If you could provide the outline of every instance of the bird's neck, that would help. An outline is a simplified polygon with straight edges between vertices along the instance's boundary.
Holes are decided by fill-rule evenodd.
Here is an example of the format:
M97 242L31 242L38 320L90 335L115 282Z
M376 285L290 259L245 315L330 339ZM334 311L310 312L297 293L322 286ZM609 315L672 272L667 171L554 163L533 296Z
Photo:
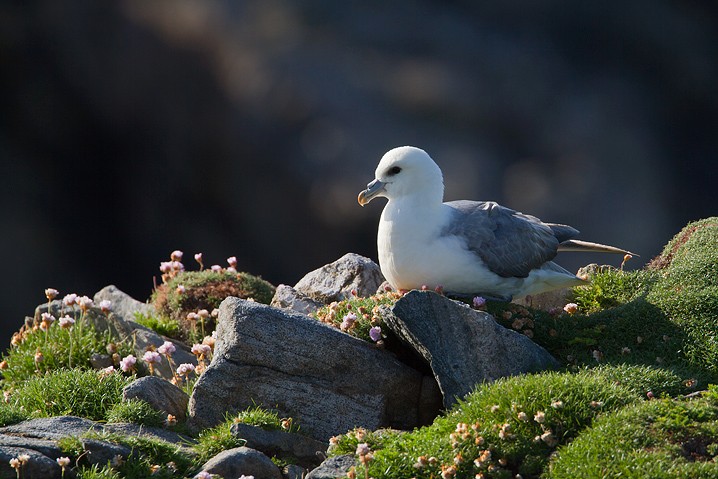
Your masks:
M393 230L402 229L407 225L411 225L412 231L416 233L422 230L434 229L442 217L443 205L441 198L431 197L424 195L408 195L397 199L393 199L388 202L383 211L381 219L385 226Z

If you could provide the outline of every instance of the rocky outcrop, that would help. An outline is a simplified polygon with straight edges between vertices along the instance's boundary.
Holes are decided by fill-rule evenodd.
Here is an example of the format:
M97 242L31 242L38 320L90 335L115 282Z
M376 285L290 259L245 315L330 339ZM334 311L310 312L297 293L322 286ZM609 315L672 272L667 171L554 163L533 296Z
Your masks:
M220 308L215 353L211 364L196 384L190 402L190 427L194 431L221 423L227 413L237 412L254 405L278 410L281 415L294 418L301 424L303 432L322 441L357 426L375 429L384 425L405 429L418 425L418 406L422 392L422 375L394 358L391 354L301 314L235 298L226 298Z
M189 401L189 397L186 393L176 386L168 381L155 376L145 376L134 381L123 389L123 400L138 399L144 401L152 408L165 414L172 414L178 421L183 421L186 417L187 406Z
M348 253L337 260L305 275L294 287L298 293L325 304L350 298L355 294L361 297L372 295L384 281L384 279L379 266L370 259L354 253Z
M394 307L383 309L385 322L398 336L415 350L429 363L443 394L445 408L449 407L472 390L476 384L518 374L538 371L555 367L559 364L549 353L525 336L501 326L487 313L474 310L466 305L429 291L411 291L395 303Z

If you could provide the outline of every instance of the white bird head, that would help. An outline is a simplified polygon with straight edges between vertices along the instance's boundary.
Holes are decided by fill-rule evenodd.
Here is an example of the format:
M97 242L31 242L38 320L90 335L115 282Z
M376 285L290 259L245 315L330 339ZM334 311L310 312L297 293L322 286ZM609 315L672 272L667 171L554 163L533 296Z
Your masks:
M443 176L439 167L424 150L410 146L405 146L391 149L383 156L376 169L374 181L367 185L367 189L359 193L358 202L362 207L376 197L386 197L389 201L418 195L427 200L442 203L444 190Z

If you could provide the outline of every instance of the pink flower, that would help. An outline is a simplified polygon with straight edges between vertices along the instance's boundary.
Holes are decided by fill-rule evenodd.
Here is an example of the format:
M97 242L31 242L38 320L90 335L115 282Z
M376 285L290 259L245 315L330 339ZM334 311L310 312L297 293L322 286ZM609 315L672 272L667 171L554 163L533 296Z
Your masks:
M222 271L222 267L220 265L214 264L216 265L212 265L210 269L214 272L220 272Z
M76 301L82 311L86 311L94 305L93 300L86 296L82 296L77 298Z
M189 363L183 363L178 366L177 370L177 374L181 376L187 376L195 370L195 366L193 364Z
M177 294L181 294L185 293L186 289L184 285L178 285L176 289Z
M45 289L45 294L48 300L50 301L54 299L59 293L58 290L57 290L53 288L49 288Z
M171 256L172 261L176 261L179 262L181 261L183 256L183 252L179 250L176 250L172 252L170 256Z
M197 312L197 313L199 317L205 319L209 317L210 313L206 309L202 309Z
M101 300L99 304L100 309L105 313L106 313L110 312L112 304L113 303L109 300Z
M211 353L211 347L205 344L201 344L197 343L199 344L194 344L191 349L192 353L198 356L205 356Z
M171 262L161 262L159 268L162 273L168 273L172 270L172 266Z
M354 324L357 319L357 318L356 314L352 313L347 313L344 317L340 326L341 331L346 331L350 329Z
M214 308L211 313L211 315L213 318L217 318L219 314L219 310L218 308Z
M161 356L158 352L154 351L146 351L144 354L142 359L149 364L153 364L162 362L161 361Z
M76 303L77 295L73 293L66 295L63 299L63 303L67 306L72 306Z
M568 303L563 308L566 313L571 314L575 314L578 310L578 305L575 303Z
M478 309L483 308L486 304L486 299L480 296L477 296L473 298L473 304L474 308Z
M71 317L66 315L66 316L61 317L59 320L59 326L64 329L70 329L75 323L75 319L71 318Z
M165 341L162 345L158 347L157 351L158 353L166 356L170 356L176 351L176 347L173 343L169 341Z
M203 254L201 253L196 253L194 256L195 261L199 263L201 266L203 263Z
M230 267L235 268L237 267L237 258L234 256L232 256L226 259Z
M371 450L368 444L366 443L361 443L357 445L356 454L356 455L361 456L365 456L371 452Z
M120 361L120 367L122 371L127 372L131 372L134 368L137 360L135 356L131 355L128 355Z
M195 321L199 319L199 315L195 312L191 312L187 314L186 318L190 321Z
M369 331L369 335L372 340L376 342L380 340L381 338L381 327L377 326L373 326Z

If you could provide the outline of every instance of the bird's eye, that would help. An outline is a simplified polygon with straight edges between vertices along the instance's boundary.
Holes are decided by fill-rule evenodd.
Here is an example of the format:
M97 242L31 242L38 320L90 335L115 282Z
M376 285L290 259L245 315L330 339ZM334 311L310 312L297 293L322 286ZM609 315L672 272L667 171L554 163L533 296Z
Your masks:
M401 168L397 166L395 166L390 169L389 168L388 174L391 176L398 174L401 170Z

